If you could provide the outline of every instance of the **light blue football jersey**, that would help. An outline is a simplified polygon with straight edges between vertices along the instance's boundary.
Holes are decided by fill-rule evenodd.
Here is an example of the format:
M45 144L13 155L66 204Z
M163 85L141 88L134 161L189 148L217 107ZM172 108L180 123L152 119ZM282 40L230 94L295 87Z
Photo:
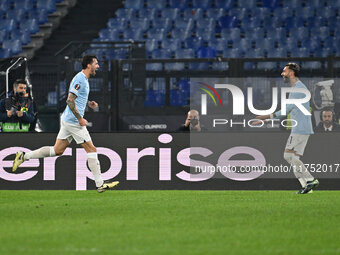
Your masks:
M287 115L290 114L290 119L294 119L298 122L296 126L292 128L291 133L294 134L314 134L312 126L311 116L305 115L304 114L295 104L288 104L287 103L286 108ZM289 95L289 99L299 99L304 98L305 95L303 93L291 92ZM293 88L302 88L308 90L304 84L299 80L294 84ZM310 111L310 105L309 101L307 102L302 104L304 108L308 111ZM278 117L282 115L280 110L274 114Z
M69 93L73 93L77 96L75 100L77 110L83 118L88 99L89 91L89 84L88 80L85 75L81 70L72 80L69 89ZM62 120L69 123L79 125L77 118L75 117L73 113L70 109L67 105L62 115Z

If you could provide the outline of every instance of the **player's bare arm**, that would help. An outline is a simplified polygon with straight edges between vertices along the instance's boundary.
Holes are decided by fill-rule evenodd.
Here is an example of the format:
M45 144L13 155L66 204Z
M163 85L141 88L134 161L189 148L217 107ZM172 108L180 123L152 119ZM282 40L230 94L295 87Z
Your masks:
M82 117L78 111L76 105L75 100L77 96L72 93L69 93L68 97L66 101L67 104L74 115L78 120L78 121L81 126L85 126L87 125L87 121L83 118Z

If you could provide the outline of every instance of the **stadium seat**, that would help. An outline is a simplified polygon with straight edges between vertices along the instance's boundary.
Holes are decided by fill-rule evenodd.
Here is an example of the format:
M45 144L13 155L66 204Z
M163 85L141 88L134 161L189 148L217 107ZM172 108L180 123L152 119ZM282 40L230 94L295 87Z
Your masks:
M166 36L166 31L162 28L152 28L147 31L147 38L150 39L156 39L158 41L162 41Z
M229 15L227 16L235 16L237 19L242 21L243 20L250 17L250 13L248 9L244 8L232 8L234 9L230 9L228 12Z
M326 18L326 19L331 18L336 16L337 9L332 6L326 6L328 7L319 8L318 7L316 11L317 15L317 16L321 17Z
M17 40L4 40L2 44L2 48L4 49L8 49L9 50L15 55L21 52L22 52L22 46L21 41L16 39Z
M56 11L56 4L55 0L37 0L37 8L39 9L43 9L47 10L48 13L52 13Z
M158 14L158 10L157 10L154 8L143 8L139 10L138 11L138 17L141 18L149 18L147 19L152 20L156 18L157 18Z
M234 4L235 3L234 0L215 0L214 6L217 8L230 9L234 7L235 7Z
M120 31L122 31L127 28L128 23L127 22L125 18L110 18L107 24L108 28L112 29L116 29Z
M184 41L184 47L187 48L194 49L198 49L198 48L203 46L204 42L202 37L197 37L193 38L189 38L185 40Z
M280 6L280 0L262 0L262 6L268 8L272 10L274 10ZM296 0L295 2L297 2Z
M243 8L250 9L256 8L256 3L257 5L256 1L242 0L237 0L237 4L239 8Z
M22 22L20 21L24 22L24 18L25 19L27 15L26 16L26 11L23 9L11 9L6 12L5 11L6 19L12 19L16 21L17 22Z
M238 48L242 51L247 51L251 49L252 47L252 45L251 40L250 40L246 38L242 38L241 40L237 41L236 40L234 44L233 42L233 48Z
M216 34L215 31L216 30L202 29L197 29L196 32L196 37L201 37L206 41L212 40L215 39Z
M324 0L310 0L308 4L310 6L316 8L320 8L324 7Z
M267 52L267 57L270 58L283 58L287 57L287 50L284 48L271 48L273 49L268 49Z
M11 51L8 49L6 49L0 48L0 59L7 58L11 57Z
M232 58L241 58L243 54L241 50L239 48L235 48L229 51L228 50L223 52L223 56L225 57ZM228 53L228 56L225 56L226 53Z
M142 0L126 0L125 3L124 7L127 9L133 9L138 10L143 8L144 6L144 1Z
M290 56L293 57L309 57L310 55L309 50L307 48L303 47L302 48L298 48L294 50L292 50Z
M215 58L216 56L216 49L212 47L206 46L208 47L204 47L204 46L198 49L196 53L197 53L197 57L200 58Z
M181 41L178 39L174 39L164 38L161 43L162 48L165 49L169 49L174 52L175 51L180 48L181 48ZM188 48L192 48L190 47L185 47Z
M274 17L279 17L284 20L287 18L289 18L293 16L294 14L293 9L292 9L288 7L284 7L282 8L278 8L274 9L273 14Z
M45 23L48 22L48 14L47 10L43 9L39 10L36 9L32 9L32 10L28 12L28 19L32 19L34 18L38 20L38 22L40 25Z
M317 27L325 26L327 24L327 20L323 17L319 16L315 17L311 17L306 20L306 26L310 29L312 30Z
M20 26L21 30L25 30L31 32L29 33L34 34L38 32L39 32L39 25L37 20L35 19L29 19L24 22L20 23Z
M202 19L203 17L203 10L200 8L196 9L184 9L183 12L183 17L186 19L191 19L195 20Z
M120 36L120 31L117 29L110 29L106 28L104 29L103 29L99 32L99 36L100 40L108 39L109 40L115 41L119 40Z
M217 19L225 15L225 10L222 8L211 8L206 10L206 14L207 18L212 18Z
M302 62L302 65L303 69L308 69L306 70L310 69L308 70L321 69L322 67L322 63L319 61L305 61L307 62Z
M166 3L165 1L153 0L146 0L147 9L148 8L154 8L158 10L161 10L165 8L166 7Z
M245 38L253 40L257 40L264 39L265 35L265 30L263 28L259 27L254 27L256 28L246 29L244 32L244 34Z
M161 16L164 18L169 18L171 20L175 20L179 15L179 9L177 8L168 8L161 10Z
M188 8L189 2L188 0L169 0L169 4L170 8L177 8L181 9Z
M287 38L285 45L286 43L286 49L291 51L292 49L293 51L297 49L298 46L296 38ZM282 45L283 45L282 41L281 44Z
M238 28L223 28L221 32L221 36L223 39L235 41L235 40L239 40L241 37L241 30Z
M172 20L168 18L156 18L152 20L152 27L155 28L163 29L167 32L171 30L172 26Z
M34 1L30 0L18 0L14 1L14 9L21 9L26 11L31 10L33 9L34 5Z
M320 39L323 40L329 37L330 37L330 31L329 27L325 26L322 27L316 28L312 31L317 34Z
M305 20L303 18L299 17L294 17L292 18L286 18L284 21L284 25L286 29L297 28L295 27L300 27L304 26L304 24Z
M1 31L0 29L0 43L5 40L9 39L9 34L6 30L2 29Z
M315 16L315 9L313 7L307 6L309 7L305 7L296 9L296 16L302 17L303 19L307 19L311 17Z
M155 49L158 48L158 42L154 39L150 39L146 40L145 44L146 50L147 52L151 52Z
M153 59L170 59L172 57L171 50L169 49L157 49L153 50L151 55Z
M151 107L156 107L165 106L165 93L161 90L147 90L146 93L146 97L144 102L144 106Z
M257 68L263 70L272 70L277 69L277 62L258 62L257 64Z
M216 25L216 21L212 18L201 18L196 21L196 27L202 29L215 30Z
M13 19L5 19L7 20L2 20L0 23L0 30L7 30L5 31L10 32L16 29L17 29L17 22Z
M256 45L256 47L260 47L264 49L265 50L271 50L275 48L275 46L276 40L272 38L269 37L262 41L263 40L259 41L255 41Z
M16 39L21 41L22 44L25 45L31 42L31 39L29 31L20 31L16 30L11 32L11 37L10 35L11 40L16 40Z
M195 53L194 53L193 49L179 49L175 51L175 58L179 58L179 59L181 58L186 59L193 58L195 57Z
M143 31L141 29L137 28L138 29L130 28L129 29L125 29L123 32L123 38L129 40L135 40L139 41L143 40Z
M286 39L287 31L285 28L274 28L276 29L267 30L267 37L272 38L275 40L283 40L285 37Z
M206 9L211 8L212 1L210 0L193 0L192 3L193 8L201 8Z
M237 27L239 22L237 18L234 16L224 16L218 19L218 23L221 29L222 28L230 28Z
M284 23L281 17L277 17L275 16L273 17L268 17L263 20L262 25L263 23L263 28L267 30L268 31L270 31L274 29L281 28L283 27Z
M296 9L302 7L302 1L298 0L292 0L288 1L283 1L283 7L287 7Z
M174 27L179 29L183 29L187 31L189 31L193 28L194 24L194 20L190 18L191 19L186 19L181 17L177 17L174 21Z
M127 9L121 8L117 10L115 14L116 14L117 18L127 20L129 20L135 17L136 17L136 10L134 9Z
M183 41L184 40L190 37L191 37L191 31L186 31L188 30L175 28L171 31L171 34L172 38L177 39L179 39Z
M321 42L319 38L317 37L311 37L306 39L301 42L301 47L303 47L307 48L312 51L314 51L314 52L319 50L320 48L321 50Z
M150 23L148 19L146 18L137 18L135 19L131 19L130 22L130 28L132 28L137 29L137 28L143 31L147 30L150 26Z

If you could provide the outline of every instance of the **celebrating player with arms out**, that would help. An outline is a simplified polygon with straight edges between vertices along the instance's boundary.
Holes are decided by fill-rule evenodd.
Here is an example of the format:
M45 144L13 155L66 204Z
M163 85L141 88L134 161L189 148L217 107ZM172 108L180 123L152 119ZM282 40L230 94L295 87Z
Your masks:
M93 55L85 55L82 60L82 70L72 79L67 100L67 106L64 111L61 118L61 127L54 146L46 146L28 153L25 153L21 151L17 152L13 165L13 173L25 161L34 158L52 157L58 155L62 155L73 139L84 148L87 153L89 167L94 176L94 178L98 192L103 192L119 184L119 181L104 183L101 176L100 164L98 160L97 149L93 144L89 133L86 127L88 123L86 119L83 118L86 106L87 105L94 110L99 105L94 101L88 101L89 89L89 84L88 79L96 74L96 71L99 67L97 58Z
M319 181L312 176L306 168L300 158L303 154L309 137L313 132L312 124L310 115L306 115L294 104L287 104L287 114L290 114L291 118L297 121L297 125L292 128L291 134L288 139L284 153L284 158L288 163L292 165L295 175L301 184L302 188L296 194L305 194L310 192L319 185ZM298 79L300 68L296 63L288 63L284 68L281 75L286 83L290 83L290 87L297 88L307 89L305 85ZM270 115L264 115L258 116L255 118L263 120L281 116L281 110ZM301 98L301 93L293 92L289 94L289 99L296 99ZM309 101L301 105L309 112L310 106Z

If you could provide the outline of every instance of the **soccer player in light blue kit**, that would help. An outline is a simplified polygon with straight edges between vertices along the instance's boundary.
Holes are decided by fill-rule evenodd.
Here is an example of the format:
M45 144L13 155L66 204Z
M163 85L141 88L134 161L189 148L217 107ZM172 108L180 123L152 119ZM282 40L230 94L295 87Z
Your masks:
M290 118L297 121L297 125L292 127L291 134L288 139L284 154L284 158L288 163L292 165L296 178L298 179L302 187L296 194L305 194L310 192L319 185L319 181L312 176L306 168L300 158L303 154L309 137L313 132L312 124L310 115L306 115L294 104L288 104L286 110L287 114L290 114ZM300 68L296 63L288 63L284 68L281 74L285 82L290 84L291 87L298 88L307 89L305 85L298 79ZM263 120L281 116L281 110L272 114L258 116L255 118ZM300 99L304 97L303 93L294 92L289 93L289 99ZM309 112L310 106L309 101L301 105Z
M28 153L20 151L16 154L16 157L13 163L13 172L26 160L33 158L37 158L52 157L58 155L62 155L73 139L84 148L87 153L89 167L94 176L94 178L98 192L103 192L116 186L119 182L117 181L104 183L101 176L100 164L98 158L96 147L93 144L89 133L86 127L88 124L87 120L83 118L86 106L88 106L93 109L97 108L98 104L94 101L88 101L89 89L89 84L88 79L96 74L96 71L99 67L97 58L93 55L85 55L82 60L82 70L72 79L67 100L67 106L61 117L61 127L57 137L56 144L52 147L46 146Z

